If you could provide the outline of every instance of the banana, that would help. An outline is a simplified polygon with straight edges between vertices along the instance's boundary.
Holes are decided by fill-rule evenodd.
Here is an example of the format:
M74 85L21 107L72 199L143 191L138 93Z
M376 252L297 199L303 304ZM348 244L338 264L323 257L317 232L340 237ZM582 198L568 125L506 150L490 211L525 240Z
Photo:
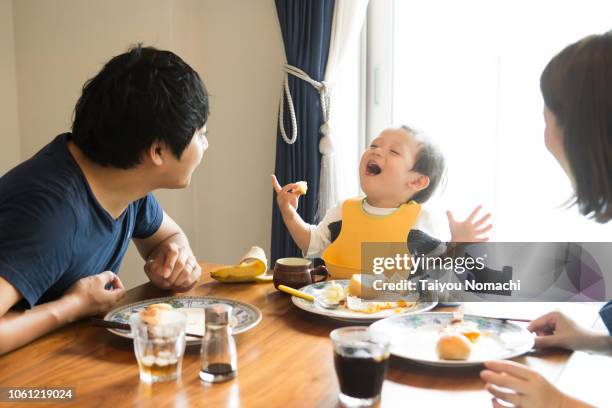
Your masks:
M268 282L272 281L272 277L266 274L267 266L267 260L262 249L258 247L252 247L242 259L238 265L235 265L224 267L211 271L211 277L220 282L228 283L247 282Z

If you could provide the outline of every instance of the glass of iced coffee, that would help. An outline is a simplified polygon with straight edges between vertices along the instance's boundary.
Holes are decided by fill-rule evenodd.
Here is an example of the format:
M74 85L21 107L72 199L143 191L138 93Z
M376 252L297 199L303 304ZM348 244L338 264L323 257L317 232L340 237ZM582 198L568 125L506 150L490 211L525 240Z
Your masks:
M175 380L181 377L182 360L185 348L186 315L167 304L155 304L149 306L144 310L131 316L130 321L134 344L134 349L139 368L141 381L149 383Z

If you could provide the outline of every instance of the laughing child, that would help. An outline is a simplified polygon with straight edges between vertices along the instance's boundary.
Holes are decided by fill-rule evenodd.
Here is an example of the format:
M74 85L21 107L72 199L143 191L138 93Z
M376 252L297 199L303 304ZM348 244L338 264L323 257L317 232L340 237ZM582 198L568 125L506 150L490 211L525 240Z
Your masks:
M407 242L409 252L414 255L439 256L447 252L448 245L423 231L428 217L421 207L434 193L445 173L445 158L433 142L409 127L385 129L371 144L361 157L359 168L360 184L365 196L348 199L328 211L318 225L307 224L296 211L300 192L299 184L291 183L281 187L274 175L272 182L277 195L277 202L284 221L292 237L306 257L322 257L333 278L347 278L361 271L361 242ZM482 206L478 206L464 222L456 221L451 212L447 211L452 242L483 242L489 239L484 236L493 226L485 225L491 214L475 219Z

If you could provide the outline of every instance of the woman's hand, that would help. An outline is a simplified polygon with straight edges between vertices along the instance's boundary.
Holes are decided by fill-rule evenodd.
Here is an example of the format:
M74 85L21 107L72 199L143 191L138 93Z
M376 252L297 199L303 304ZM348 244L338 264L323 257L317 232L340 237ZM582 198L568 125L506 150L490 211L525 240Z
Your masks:
M478 219L475 219L482 207L482 205L478 205L472 212L467 219L461 222L455 220L451 211L447 211L447 216L451 233L451 241L456 243L461 242L485 242L490 239L487 237L480 237L484 234L491 230L493 226L491 224L483 225L488 221L491 216L491 212Z
M561 312L557 311L553 311L542 316L530 323L527 329L536 334L535 343L535 348L556 347L574 350L612 351L612 337L582 327Z
M72 285L65 293L63 297L67 299L72 299L75 304L73 309L75 313L74 319L78 319L83 317L102 314L113 308L126 294L125 288L117 275L110 271L106 271L99 274L82 278ZM107 284L112 284L112 288L106 289Z
M486 368L479 374L486 383L484 388L493 395L493 407L498 408L504 408L508 405L502 405L500 401L511 404L515 407L525 408L538 407L558 408L579 407L589 407L591 406L565 395L538 373L522 365L512 361L492 361L484 363Z

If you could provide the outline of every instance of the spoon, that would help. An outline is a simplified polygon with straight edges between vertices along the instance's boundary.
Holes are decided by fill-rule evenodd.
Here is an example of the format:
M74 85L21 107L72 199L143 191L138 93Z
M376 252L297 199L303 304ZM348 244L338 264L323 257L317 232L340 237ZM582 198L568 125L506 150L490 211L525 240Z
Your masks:
M341 305L338 303L330 303L325 300L322 296L314 296L304 292L281 284L282 285L278 285L278 290L306 300L314 303L325 309L337 309Z

